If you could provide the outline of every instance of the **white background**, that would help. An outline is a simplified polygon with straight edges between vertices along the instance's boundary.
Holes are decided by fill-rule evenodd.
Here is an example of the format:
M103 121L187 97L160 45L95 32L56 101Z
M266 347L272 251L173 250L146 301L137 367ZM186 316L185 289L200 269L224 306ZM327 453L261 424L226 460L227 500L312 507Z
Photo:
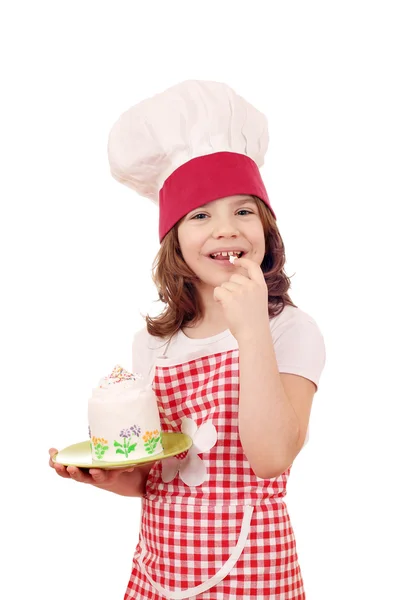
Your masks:
M144 324L139 312L159 310L149 272L158 247L156 208L110 177L106 149L109 130L122 111L139 101L187 78L225 81L269 116L270 146L262 172L287 250L287 274L293 275L291 295L297 305L317 319L327 346L327 363L312 411L310 443L296 460L288 486L287 502L295 531L308 600L400 598L398 582L398 412L398 237L400 102L398 87L399 23L392 2L254 2L93 1L45 2L5 2L0 14L2 70L1 115L1 255L2 263L1 320L2 544L4 552L0 597L13 598L122 600L139 528L140 500L123 498L59 478L47 465L47 449L87 439L86 400L99 378L118 362L130 368L132 335Z

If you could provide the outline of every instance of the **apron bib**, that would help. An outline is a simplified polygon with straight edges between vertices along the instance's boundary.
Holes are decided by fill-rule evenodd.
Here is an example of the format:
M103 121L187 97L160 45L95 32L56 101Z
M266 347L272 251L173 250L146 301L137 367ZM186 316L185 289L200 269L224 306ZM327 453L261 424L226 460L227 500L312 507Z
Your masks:
M296 543L284 499L289 469L277 478L263 481L254 474L245 456L240 442L238 425L239 377L239 350L233 350L204 357L200 351L183 361L159 357L155 365L153 388L157 397L163 431L188 433L194 441L190 450L176 457L155 463L148 476L145 496L142 501L142 513L139 540L133 559L132 572L125 597L145 600L186 599L213 600L244 599L305 600L302 578L297 558Z

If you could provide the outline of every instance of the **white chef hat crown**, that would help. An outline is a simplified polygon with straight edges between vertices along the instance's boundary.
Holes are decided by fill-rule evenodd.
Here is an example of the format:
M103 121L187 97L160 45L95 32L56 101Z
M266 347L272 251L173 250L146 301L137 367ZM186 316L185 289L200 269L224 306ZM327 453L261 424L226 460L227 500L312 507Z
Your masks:
M110 131L108 145L108 153L111 172L114 178L160 206L159 233L161 239L188 212L213 200L232 195L242 194L258 196L270 209L274 216L259 169L263 164L269 141L266 117L224 83L189 80L176 85L135 105L121 115Z

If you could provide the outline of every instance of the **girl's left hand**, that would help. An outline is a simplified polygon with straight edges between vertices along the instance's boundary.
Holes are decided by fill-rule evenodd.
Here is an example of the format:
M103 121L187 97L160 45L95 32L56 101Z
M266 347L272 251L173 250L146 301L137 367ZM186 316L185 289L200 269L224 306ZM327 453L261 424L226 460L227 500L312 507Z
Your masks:
M252 338L261 330L269 326L268 299L268 289L260 266L252 260L244 258L235 259L234 268L241 267L248 275L234 273L227 281L214 289L214 299L221 303L230 330L236 339L248 337Z

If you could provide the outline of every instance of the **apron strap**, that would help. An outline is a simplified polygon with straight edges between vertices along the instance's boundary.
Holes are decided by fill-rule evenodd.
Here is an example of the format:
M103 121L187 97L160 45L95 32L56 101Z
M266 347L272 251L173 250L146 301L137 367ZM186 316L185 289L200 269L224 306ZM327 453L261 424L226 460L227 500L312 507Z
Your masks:
M155 361L153 364L150 368L147 375L148 375L150 381L152 384L155 374L155 372L157 360L162 359L167 359L167 352L171 342L172 338L173 337L170 337L167 342L164 349L162 354L159 356L157 356Z

